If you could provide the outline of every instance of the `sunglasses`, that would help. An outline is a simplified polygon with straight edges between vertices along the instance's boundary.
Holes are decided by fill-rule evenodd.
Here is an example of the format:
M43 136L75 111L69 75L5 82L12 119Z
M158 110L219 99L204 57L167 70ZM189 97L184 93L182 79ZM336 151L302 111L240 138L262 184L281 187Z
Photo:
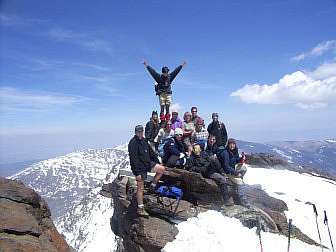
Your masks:
M182 137L182 134L177 134L174 136L178 136Z

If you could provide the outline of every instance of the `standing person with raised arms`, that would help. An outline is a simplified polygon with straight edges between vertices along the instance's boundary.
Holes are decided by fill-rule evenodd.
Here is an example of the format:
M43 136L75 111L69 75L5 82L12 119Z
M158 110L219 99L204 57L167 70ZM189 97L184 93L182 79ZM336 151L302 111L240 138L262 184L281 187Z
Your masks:
M143 64L144 64L146 68L154 79L156 81L157 85L155 89L157 95L159 95L160 107L160 120L163 121L164 119L168 121L170 120L170 107L172 100L172 91L171 86L172 82L180 71L186 65L185 61L171 72L167 66L163 66L162 69L162 73L160 74L155 71L147 62L148 61L144 61ZM163 113L166 112L166 114Z

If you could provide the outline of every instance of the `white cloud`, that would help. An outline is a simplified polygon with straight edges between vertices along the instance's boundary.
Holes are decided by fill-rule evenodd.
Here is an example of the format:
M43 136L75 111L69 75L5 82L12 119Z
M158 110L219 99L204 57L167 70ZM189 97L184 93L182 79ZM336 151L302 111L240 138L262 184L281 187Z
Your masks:
M82 102L86 100L87 98L76 96L72 96L60 94L40 92L34 91L24 91L16 88L3 86L5 87L0 87L0 107L1 111L39 111L61 106L68 106Z
M180 113L182 110L182 106L178 103L173 103L170 108L170 111L174 112L178 112L180 115Z
M324 107L331 103L336 103L336 63L330 63L328 64L324 64L313 71L309 72L310 71L305 72L299 71L286 75L276 83L270 84L258 84L246 85L231 94L231 96L238 97L245 103L268 104L294 104L299 107L305 109L314 109Z
M309 52L302 53L295 56L291 58L291 61L301 61L308 57L320 56L321 55L327 51L331 50L335 50L336 52L336 40L329 40L331 41L327 41L320 43L309 51Z
M110 42L107 41L102 39L97 38L92 35L87 34L85 33L75 32L71 30L67 30L62 28L56 28L49 30L48 37L56 41L72 43L91 50L98 51L102 51L111 54L113 51Z

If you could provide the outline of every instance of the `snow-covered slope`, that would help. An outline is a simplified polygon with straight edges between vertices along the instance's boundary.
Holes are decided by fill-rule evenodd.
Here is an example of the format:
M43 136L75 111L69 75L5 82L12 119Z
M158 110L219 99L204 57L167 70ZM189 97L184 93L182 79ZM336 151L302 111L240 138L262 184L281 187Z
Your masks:
M319 212L319 216L318 221L323 244L330 247L330 243L326 227L323 223L323 210L327 210L329 222L334 242L336 238L336 217L335 213L336 205L335 197L336 193L336 182L307 174L300 174L292 171L255 168L250 168L247 173L245 179L245 183L250 184L260 184L265 191L272 196L283 200L287 203L289 210L286 217L293 219L293 224L316 241L319 241L318 235L315 222L315 216L312 206L305 202L315 203ZM256 235L256 229L249 229L243 226L238 220L222 216L219 212L209 211L178 225L179 233L174 241L166 245L164 251L168 252L172 251L176 252L183 251L206 251L210 252L221 251L260 251L259 239ZM262 233L262 238L264 251L272 251L274 252L287 251L287 241L286 237L269 233ZM321 248L309 245L293 238L291 245L291 251L304 252L313 252L321 251Z
M273 154L283 159L288 161L290 163L304 167L308 167L312 169L311 170L321 174L336 176L336 140L331 139L327 140L321 140L299 141L286 141L274 142L265 144L242 141L238 141L238 145L241 151L245 151L247 153L260 153L260 152Z
M47 200L52 212L52 217L59 231L64 234L69 244L78 251L99 251L106 252L115 250L115 237L111 230L110 223L110 219L113 213L113 209L111 205L111 200L100 195L99 192L103 183L111 182L115 177L121 167L128 167L128 156L124 145L115 149L94 150L90 150L73 153L64 156L43 161L35 164L16 174L10 177L13 179L19 179L38 192Z
M115 237L111 230L110 222L113 212L110 199L102 197L99 193L102 183L111 182L120 169L129 169L129 164L126 144L113 149L83 151L69 154L65 156L43 161L33 165L11 177L19 179L37 191L47 200L52 212L54 221L59 231L65 235L68 242L78 251L98 251L102 252L115 251L116 246ZM304 203L308 202L316 203L319 211L319 222L323 243L328 247L330 243L322 219L323 210L327 210L332 234L335 241L336 214L335 216L336 203L333 197L336 193L336 185L334 181L306 174L300 174L292 171L255 168L249 168L244 181L249 184L260 184L264 190L274 197L284 200L288 205L289 209L287 213L288 217L293 218L293 224L297 226L310 237L318 241L314 214L311 206ZM178 227L180 231L176 239L165 247L165 251L260 251L257 237L254 229L250 230L244 227L236 220L225 217L216 212L210 211L182 223ZM264 251L285 251L288 242L285 237L267 233L263 233ZM320 249L303 243L294 239L292 245L293 251L320 251ZM244 243L236 242L243 239Z

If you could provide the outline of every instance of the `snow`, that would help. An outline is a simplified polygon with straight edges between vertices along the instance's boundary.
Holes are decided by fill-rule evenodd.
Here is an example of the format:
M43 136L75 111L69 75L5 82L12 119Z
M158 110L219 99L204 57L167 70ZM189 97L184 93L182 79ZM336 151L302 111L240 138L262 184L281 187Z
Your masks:
M329 140L325 140L326 142L331 143L336 143L336 140L330 139Z
M335 210L336 204L334 196L336 195L336 182L331 180L326 179L307 174L301 174L296 172L285 170L278 170L258 168L250 168L246 174L244 181L248 184L260 184L267 193L273 197L278 198L286 202L289 209L286 213L287 217L293 219L293 224L301 229L301 231L316 241L319 241L318 237L313 208L310 204L306 204L306 202L314 203L317 207L318 213L318 221L321 233L322 243L328 247L330 243L326 227L323 223L323 210L326 210L328 215L330 227L336 227L336 219ZM335 240L336 232L332 232L333 240ZM283 193L280 195L277 193L279 192Z
M267 193L286 202L289 209L286 213L287 217L293 219L293 224L299 228L306 234L316 241L319 242L315 221L315 216L312 206L304 203L308 202L315 203L319 212L318 221L323 244L328 247L330 243L326 227L323 223L323 210L327 211L333 240L336 239L333 227L336 227L336 215L334 215L335 205L334 195L336 195L336 182L331 180L326 179L307 174L302 174L286 170L279 170L259 168L249 168L244 179L245 183L250 184L260 184ZM166 244L163 251L167 252L192 251L205 251L209 252L224 251L260 251L259 239L256 235L256 229L249 229L245 227L236 219L223 216L220 212L212 211L208 211L177 225L179 232L174 241ZM283 236L275 234L262 232L262 238L264 251L286 251L287 247L287 238ZM296 239L291 239L291 245L292 251L301 252L310 252L321 251L321 248L304 243Z
M19 179L40 193L47 200L49 205L53 203L52 216L57 228L66 238L70 245L80 252L89 252L93 251L110 252L116 249L115 235L111 232L110 219L113 214L113 208L110 200L98 194L102 184L113 182L118 170L130 170L126 144L113 149L95 150L90 150L72 153L58 158L46 160L33 165L10 177ZM293 219L293 224L298 227L306 234L318 242L314 213L311 205L305 204L307 202L315 203L319 212L318 218L323 244L329 246L329 240L323 220L323 210L327 210L332 237L335 241L336 216L334 214L336 206L334 198L336 194L336 182L308 174L300 174L292 171L257 168L249 168L244 180L248 184L260 184L267 193L286 202L289 209L286 213L287 217ZM260 251L259 242L254 229L249 229L245 227L236 219L226 217L215 211L208 211L177 225L179 232L175 240L167 244L163 250L167 252L174 251ZM276 234L262 232L264 251L285 251L287 247L287 238ZM292 244L292 250L298 252L302 251L309 252L320 251L321 249L293 239ZM291 160L285 153L277 149L273 150Z
M129 169L129 164L128 155L125 150L125 145L115 149L89 150L71 153L64 156L42 161L32 165L24 170L10 177L13 179L19 179L27 185L37 191L42 197L46 199L52 212L52 218L59 232L63 234L70 245L78 252L86 252L97 251L106 252L115 251L116 247L115 236L111 230L110 219L113 214L113 209L111 199L103 197L99 194L102 184L112 182L121 168L125 169Z
M282 151L276 148L272 148L272 150L281 156L289 160L286 160L290 163L294 163L291 161L292 157L288 155L287 155Z
M259 239L256 233L256 228L250 229L247 228L242 225L239 220L223 216L220 212L210 210L177 225L179 232L174 241L166 244L162 251L165 252L184 252L186 251L201 252L205 251L210 252L227 252L235 251L240 252L260 251ZM287 250L287 238L283 236L275 234L261 232L263 247L264 251L282 252ZM322 250L316 246L312 246L295 239L291 239L291 245L292 251L299 252L319 252Z

